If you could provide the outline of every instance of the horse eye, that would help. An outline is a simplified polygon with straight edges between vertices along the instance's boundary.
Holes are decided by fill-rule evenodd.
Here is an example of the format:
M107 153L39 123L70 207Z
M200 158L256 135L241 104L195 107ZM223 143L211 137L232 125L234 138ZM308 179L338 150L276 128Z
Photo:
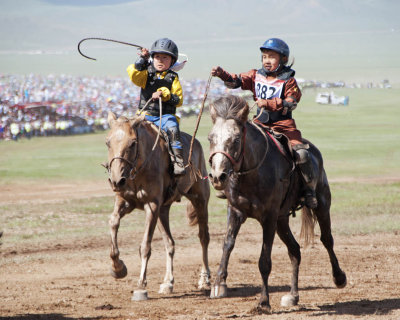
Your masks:
M106 140L106 145L109 149L110 147L110 141L108 140Z
M234 143L238 145L239 143L240 145L240 139L238 138L237 137L234 141Z
M210 136L209 134L207 138L210 143L212 142L212 136L210 133Z
M129 148L132 148L136 145L137 141L137 140L132 140L129 145Z

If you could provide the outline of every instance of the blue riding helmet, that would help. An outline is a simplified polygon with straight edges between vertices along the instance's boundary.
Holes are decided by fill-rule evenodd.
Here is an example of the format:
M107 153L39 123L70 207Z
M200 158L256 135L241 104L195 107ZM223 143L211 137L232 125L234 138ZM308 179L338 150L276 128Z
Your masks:
M267 40L266 40L262 46L261 45L260 50L264 50L263 49L267 50L271 50L276 52L284 56L289 57L290 51L288 46L283 40L276 38L271 38Z

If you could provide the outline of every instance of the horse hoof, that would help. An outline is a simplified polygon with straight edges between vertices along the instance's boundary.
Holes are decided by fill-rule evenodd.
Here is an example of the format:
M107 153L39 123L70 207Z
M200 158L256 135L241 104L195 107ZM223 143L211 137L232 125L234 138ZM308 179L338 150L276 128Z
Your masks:
M121 279L127 276L127 269L123 261L121 259L120 261L122 265L122 268L119 270L115 270L112 268L111 267L110 272L111 276L115 278L116 279Z
M346 275L343 271L343 273L333 278L335 284L337 288L344 288L347 284L347 280Z
M210 289L210 273L208 272L203 272L200 274L200 278L198 284L198 289L201 290L205 290Z
M267 314L271 314L271 308L270 306L262 305L258 304L256 307L250 310L250 313L258 315Z
M169 283L164 283L160 285L159 293L162 294L171 294L173 291L173 285Z
M299 300L299 296L295 296L291 294L287 294L283 296L282 295L281 302L281 306L284 307L292 307L297 305Z
M227 297L227 286L226 284L222 284L220 285L216 285L211 288L210 298L222 298Z
M141 301L148 300L147 290L135 290L134 292L131 300L134 301Z

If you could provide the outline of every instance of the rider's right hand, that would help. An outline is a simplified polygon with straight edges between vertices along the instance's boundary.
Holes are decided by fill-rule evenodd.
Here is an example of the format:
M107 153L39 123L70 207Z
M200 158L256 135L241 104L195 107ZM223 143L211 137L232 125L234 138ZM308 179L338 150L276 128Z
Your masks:
M138 56L139 55L147 60L150 56L150 54L147 48L141 48L140 52L138 52Z
M212 76L217 76L219 77L222 73L223 70L222 69L220 66L216 66L212 68L211 73Z

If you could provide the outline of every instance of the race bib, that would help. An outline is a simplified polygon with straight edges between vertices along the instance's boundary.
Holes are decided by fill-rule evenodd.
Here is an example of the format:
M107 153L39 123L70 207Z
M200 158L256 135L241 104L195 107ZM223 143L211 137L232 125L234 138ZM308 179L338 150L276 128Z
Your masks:
M259 74L256 74L255 81L255 89L256 97L262 99L280 98L285 81L284 80L274 79L273 81L269 81L263 76Z

